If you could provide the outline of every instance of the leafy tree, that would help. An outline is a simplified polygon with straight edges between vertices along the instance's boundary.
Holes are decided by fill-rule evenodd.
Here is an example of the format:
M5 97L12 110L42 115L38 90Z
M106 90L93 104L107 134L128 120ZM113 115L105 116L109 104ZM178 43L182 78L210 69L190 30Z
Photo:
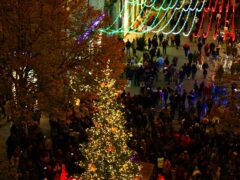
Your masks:
M112 76L116 78L120 87L122 82L119 77L123 70L123 59L122 44L114 37L109 37L100 34L94 31L90 32L89 37L77 44L78 36L87 31L100 12L94 10L88 6L85 0L74 0L70 1L58 0L48 0L44 1L38 0L0 0L0 74L5 83L4 88L10 90L12 113L14 120L20 119L22 120L31 119L36 109L50 113L60 118L64 114L69 103L73 103L76 98L82 98L85 94L86 86L91 93L89 97L93 96L95 84L93 79L102 76L102 69L104 69L106 62L110 59L110 65L114 72Z

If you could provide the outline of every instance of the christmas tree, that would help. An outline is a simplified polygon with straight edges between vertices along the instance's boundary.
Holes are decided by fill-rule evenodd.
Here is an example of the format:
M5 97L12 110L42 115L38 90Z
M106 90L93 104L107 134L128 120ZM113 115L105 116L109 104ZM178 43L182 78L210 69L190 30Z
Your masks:
M82 175L82 179L100 179L117 180L133 179L139 174L140 166L132 161L136 153L130 149L127 144L132 134L126 131L125 124L126 122L124 118L123 108L124 107L117 102L118 91L114 88L115 81L109 77L111 72L108 67L104 72L105 78L101 80L98 80L99 85L98 90L98 100L94 104L96 110L93 117L93 122L94 126L88 129L87 128L88 140L85 144L81 145L81 151L84 157L85 157L84 162L81 162L80 165L85 166L85 171Z

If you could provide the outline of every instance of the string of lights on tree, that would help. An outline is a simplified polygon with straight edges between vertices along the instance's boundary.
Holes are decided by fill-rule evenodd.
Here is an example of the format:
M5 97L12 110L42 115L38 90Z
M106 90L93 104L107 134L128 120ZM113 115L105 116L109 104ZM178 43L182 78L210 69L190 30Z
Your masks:
M139 174L140 166L134 162L135 152L130 149L127 144L130 139L132 135L125 127L126 121L124 117L122 105L117 102L117 98L119 93L115 87L115 81L110 78L111 71L108 66L104 72L105 78L98 80L99 86L97 96L98 94L98 100L94 102L95 111L93 117L93 122L94 126L86 130L89 141L81 145L80 149L85 159L81 162L80 161L80 166L85 167L85 172L81 175L82 179L103 179L114 180L118 179L120 180L129 179L134 180Z
M195 20L196 20L198 14L201 14L200 23L200 27L197 32L193 32L193 37L201 37L199 36L207 37L213 24L214 19L216 14L218 13L224 17L224 29L228 22L231 26L229 28L229 34L231 34L234 41L235 37L235 24L234 20L235 10L236 5L235 0L196 0L198 1L190 0L191 1L185 0L174 0L166 1L168 0L163 0L159 6L158 0L153 0L150 2L146 0L140 3L138 0L126 0L121 9L118 15L114 20L108 27L99 29L99 31L108 34L117 34L128 33L143 34L149 32L160 33L160 32L166 35L173 34L181 34L184 36L188 36L192 33L194 28L196 24ZM215 38L219 32L221 21L221 17L217 15L216 22L215 31L212 38ZM127 22L127 27L122 26L118 28L115 28L118 22L123 20L123 24ZM209 19L207 19L208 23L207 27L204 27L204 21L207 14L209 14ZM139 9L139 11L135 18L134 13L136 9ZM174 25L171 27L171 23L174 19ZM189 28L184 28L188 25L190 25ZM184 23L180 22L184 18ZM224 7L225 13L222 12ZM149 22L152 17L152 19L149 24Z

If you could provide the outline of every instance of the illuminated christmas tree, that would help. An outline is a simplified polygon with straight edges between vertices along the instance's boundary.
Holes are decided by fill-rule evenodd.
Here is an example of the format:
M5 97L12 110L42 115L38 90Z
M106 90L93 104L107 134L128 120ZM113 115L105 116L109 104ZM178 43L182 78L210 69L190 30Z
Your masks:
M133 179L137 176L139 172L140 166L132 161L136 153L130 149L127 144L132 134L126 131L125 124L124 113L122 112L123 106L118 103L116 99L118 95L118 91L114 88L115 81L110 78L110 69L108 68L104 72L105 76L106 75L104 79L98 81L99 85L98 92L98 100L94 103L96 110L93 117L93 122L94 126L88 129L87 130L88 137L88 141L80 147L82 153L85 158L84 162L81 162L80 165L85 167L86 171L82 175L82 179L92 179L90 180L98 179L117 180Z

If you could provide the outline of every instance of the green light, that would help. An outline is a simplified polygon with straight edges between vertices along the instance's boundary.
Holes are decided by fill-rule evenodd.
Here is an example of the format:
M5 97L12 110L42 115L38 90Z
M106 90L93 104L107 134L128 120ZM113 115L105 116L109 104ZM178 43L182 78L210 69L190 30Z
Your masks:
M183 30L187 23L189 19L191 12L195 11L195 12L192 23L188 32L188 33L183 32L182 34L185 36L189 36L193 28L194 24L194 20L197 14L197 12L201 12L205 4L206 0L202 1L202 6L198 9L199 1L197 1L196 5L192 8L193 1L191 0L187 8L183 6L186 5L186 0L183 0L180 6L176 7L178 3L178 0L176 1L174 5L172 5L173 0L169 2L167 7L164 7L166 2L166 0L164 0L159 8L155 7L156 0L155 0L149 5L146 4L146 0L142 3L137 3L139 2L135 0L133 1L128 1L125 3L127 3L131 5L131 11L126 19L132 18L131 17L133 13L135 5L142 6L143 6L140 11L138 15L132 23L127 27L123 26L115 30L110 28L113 27L113 26L117 21L123 12L126 7L126 4L123 7L120 13L113 23L111 25L104 29L99 29L99 31L108 34L132 33L137 34L143 34L149 32L153 32L157 33L162 32L162 33L167 35L172 33L173 34L180 34ZM154 9L157 13L154 19L148 29L145 29L140 32L138 32L138 28L140 27L144 27L146 22L149 18ZM181 12L173 28L169 31L165 31L168 26L176 13L176 12L180 10L181 10ZM146 7L150 8L144 19L142 21L135 29L134 26L138 20L139 17L141 17ZM175 31L179 23L181 18L183 17L183 13L187 13L185 21L182 27L177 31ZM174 9L170 17L164 25L160 28L159 25L161 25L164 19L167 15L170 10ZM156 23L156 22L160 16L160 14L163 9L164 13L160 20ZM156 31L153 30L156 29Z

